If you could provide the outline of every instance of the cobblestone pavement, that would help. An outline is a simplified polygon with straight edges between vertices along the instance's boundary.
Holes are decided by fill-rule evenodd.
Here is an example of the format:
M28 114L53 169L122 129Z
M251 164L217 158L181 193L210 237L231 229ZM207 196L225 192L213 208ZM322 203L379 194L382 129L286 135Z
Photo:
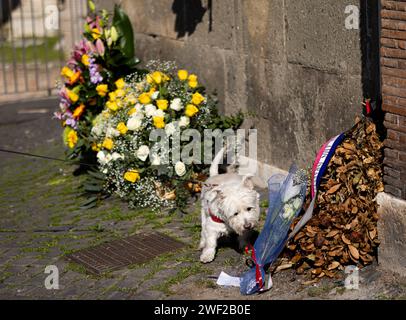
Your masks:
M406 299L406 280L383 271L376 265L361 270L360 290L345 290L341 281L326 279L314 285L304 285L306 279L288 270L274 275L274 289L260 296L242 297L237 288L221 288L216 286L214 278L222 271L238 276L246 268L242 256L233 249L226 247L220 249L216 261L209 265L199 264L197 247L200 229L199 222L199 207L194 204L186 215L175 214L171 216L153 213L147 210L129 210L125 204L116 199L109 199L96 208L84 211L77 208L85 200L79 196L79 187L83 177L72 177L73 168L63 163L4 154L0 155L0 299L243 299ZM66 260L65 255L79 249L86 248L110 240L147 231L155 230L167 234L187 244L181 251L161 256L146 264L133 266L97 277L86 273L83 268ZM50 119L57 103L52 100L37 103L0 106L0 148L12 149L63 158L64 150L61 144L59 123ZM45 268L48 264L57 266L60 273L60 290L45 290Z

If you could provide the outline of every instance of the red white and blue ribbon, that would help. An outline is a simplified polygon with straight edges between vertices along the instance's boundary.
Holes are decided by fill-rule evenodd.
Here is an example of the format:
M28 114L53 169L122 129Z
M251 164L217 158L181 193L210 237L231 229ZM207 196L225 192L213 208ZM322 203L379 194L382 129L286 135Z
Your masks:
M323 176L331 159L333 156L338 145L342 142L345 137L345 133L343 133L327 141L323 146L318 153L312 169L311 186L311 190L312 200L306 212L302 218L289 236L289 239L293 238L299 231L312 217L315 204L317 196L317 191Z

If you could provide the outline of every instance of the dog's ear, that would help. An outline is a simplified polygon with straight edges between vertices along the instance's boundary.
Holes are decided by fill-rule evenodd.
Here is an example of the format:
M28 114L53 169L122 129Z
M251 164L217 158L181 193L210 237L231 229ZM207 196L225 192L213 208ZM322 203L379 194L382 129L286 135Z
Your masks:
M221 190L218 188L214 188L206 193L206 197L209 202L213 202L216 198L218 198L222 196Z
M244 176L242 180L242 186L251 190L255 189L254 188L253 176L252 178L252 176Z

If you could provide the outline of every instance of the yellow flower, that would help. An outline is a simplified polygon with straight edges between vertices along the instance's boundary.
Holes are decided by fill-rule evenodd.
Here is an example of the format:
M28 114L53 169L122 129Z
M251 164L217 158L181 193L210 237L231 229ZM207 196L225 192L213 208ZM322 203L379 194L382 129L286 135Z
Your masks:
M81 59L81 61L85 66L89 66L90 64L89 59L91 58L86 54L84 54Z
M151 75L149 73L146 77L147 83L149 84L153 84L154 81Z
M198 80L198 79L197 75L193 74L191 74L188 78L189 81L197 82Z
M92 37L96 40L100 38L101 36L101 32L98 30L100 29L94 28L90 31L92 32Z
M154 87L152 87L148 92L147 94L150 96L151 96L156 92L156 88Z
M168 104L169 104L168 100L157 100L157 107L162 110L164 111L168 109Z
M198 77L196 75L192 74L193 75L190 75L188 79L189 81L189 87L194 88L196 88L198 85Z
M74 91L67 89L67 94L69 98L72 103L76 103L79 99L78 93L77 95Z
M106 138L103 143L102 146L104 148L108 150L112 150L114 146L114 143L112 139L108 138Z
M140 178L140 174L139 174L138 170L130 170L125 173L124 178L125 180L132 183L136 183Z
M82 104L80 106L76 108L73 114L73 116L75 119L79 119L84 112L85 110L85 106L86 105Z
M125 86L125 82L123 78L118 79L115 83L115 84L118 90L119 89L123 89Z
M128 111L128 115L131 116L137 112L137 110L135 107L133 108Z
M108 101L106 104L107 108L108 108L112 111L117 111L119 107L118 106L117 102L115 101Z
M151 76L154 82L159 85L160 84L162 83L163 77L162 73L158 71L155 71Z
M185 113L187 115L185 116L192 117L199 112L199 110L196 106L192 104L188 104L186 107Z
M117 89L115 92L116 97L123 97L125 95L125 91L121 89Z
M76 83L79 79L81 75L81 73L82 72L78 71L72 75L69 79L69 84L72 85Z
M78 136L76 132L77 131L72 130L68 133L67 140L69 148L73 149L77 143L78 141Z
M165 124L164 117L155 116L157 117L153 117L154 126L158 129L162 129L165 128Z
M122 122L118 124L117 129L120 133L120 134L125 135L128 131L128 129L126 125L124 125L126 124Z
M199 92L195 92L197 93L193 94L192 99L192 103L196 105L200 105L205 99Z
M145 93L141 94L138 98L138 99L141 104L145 104L145 105L150 103L151 101L151 99L148 93Z
M98 144L94 142L92 145L92 150L96 152L100 151L101 149L101 144Z
M178 76L181 81L184 81L188 79L188 75L189 77L188 71L184 70L179 70L178 72Z
M117 98L117 93L115 92L111 92L110 91L109 96L110 101L115 101Z
M106 84L101 84L96 87L96 90L99 96L104 97L107 95L108 91L108 85Z
M74 71L69 68L70 67L64 66L66 67L63 67L61 71L61 75L69 79L74 76Z

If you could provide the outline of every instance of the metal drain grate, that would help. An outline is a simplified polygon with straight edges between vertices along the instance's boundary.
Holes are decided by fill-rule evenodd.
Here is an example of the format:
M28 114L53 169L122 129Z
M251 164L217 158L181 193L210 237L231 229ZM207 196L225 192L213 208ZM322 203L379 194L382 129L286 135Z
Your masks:
M81 250L72 254L65 256L70 260L84 266L90 272L98 275L103 273L120 269L129 265L145 263L160 255L180 249L184 244L165 235L156 233L136 235L130 237L105 243L95 247Z

